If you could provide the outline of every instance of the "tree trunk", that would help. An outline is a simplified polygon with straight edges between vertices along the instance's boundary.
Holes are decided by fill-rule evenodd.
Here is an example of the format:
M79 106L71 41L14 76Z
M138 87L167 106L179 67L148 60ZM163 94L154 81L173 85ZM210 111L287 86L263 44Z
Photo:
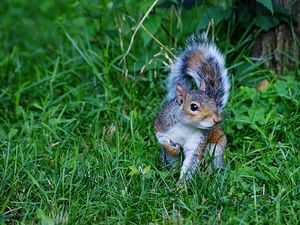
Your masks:
M252 54L255 57L261 58L264 57L269 57L265 64L268 68L272 69L278 73L284 73L288 71L292 71L296 69L299 62L299 49L300 25L300 1L278 0L273 0L274 5L278 4L280 6L285 8L291 12L297 22L296 26L292 29L285 24L281 24L277 27L261 35L255 42Z

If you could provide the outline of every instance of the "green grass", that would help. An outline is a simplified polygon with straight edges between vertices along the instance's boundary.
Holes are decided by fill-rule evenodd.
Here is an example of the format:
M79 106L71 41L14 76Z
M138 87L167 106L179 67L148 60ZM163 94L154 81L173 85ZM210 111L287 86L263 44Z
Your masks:
M225 38L218 40L221 47L226 50L233 86L223 125L228 137L228 146L226 156L226 171L209 173L204 170L182 191L175 191L179 171L166 172L159 164L158 146L153 133L152 123L163 100L167 70L161 61L167 61L163 54L154 56L159 50L158 44L153 41L144 48L140 35L136 37L134 46L125 63L119 64L122 55L129 43L134 23L121 20L123 6L110 14L104 10L108 2L99 3L86 1L57 3L34 1L30 4L20 0L4 1L2 11L0 41L4 46L0 51L0 224L146 224L151 222L157 224L276 224L300 224L300 92L299 75L292 70L289 74L277 75L248 58L252 39L247 38L247 33L240 38L237 45L230 42L230 30ZM261 94L255 90L259 80L266 78L272 83ZM186 37L173 27L170 32L178 32L176 42L182 42ZM161 34L160 40L171 48L176 45ZM124 31L118 33L118 26ZM145 65L144 72L139 70ZM221 30L216 32L221 36Z

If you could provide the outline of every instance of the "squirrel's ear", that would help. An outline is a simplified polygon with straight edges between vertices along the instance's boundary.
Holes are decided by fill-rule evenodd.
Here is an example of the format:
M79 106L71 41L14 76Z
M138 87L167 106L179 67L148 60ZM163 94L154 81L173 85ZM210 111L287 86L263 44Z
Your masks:
M204 93L206 89L206 84L204 80L205 79L201 79L199 87L199 90L203 91Z
M185 97L186 97L187 93L186 89L180 84L177 84L176 89L177 103L181 105L182 104Z

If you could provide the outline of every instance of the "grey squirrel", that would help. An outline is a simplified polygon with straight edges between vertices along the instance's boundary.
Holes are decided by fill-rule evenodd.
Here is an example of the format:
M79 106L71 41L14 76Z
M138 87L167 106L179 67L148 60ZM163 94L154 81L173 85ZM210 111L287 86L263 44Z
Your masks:
M179 182L185 179L190 179L192 175L198 168L207 149L213 160L213 167L220 168L224 166L223 158L226 148L227 141L220 124L221 120L220 114L228 101L230 83L224 63L224 57L217 48L215 44L209 41L205 33L202 34L192 36L187 42L186 46L175 60L168 78L168 93L166 99L166 103L159 112L155 121L154 126L156 137L162 148L160 155L163 164L168 168L173 168L177 165L180 158L179 154L182 148L184 155L184 160L181 169ZM192 85L194 82L198 89L193 90Z

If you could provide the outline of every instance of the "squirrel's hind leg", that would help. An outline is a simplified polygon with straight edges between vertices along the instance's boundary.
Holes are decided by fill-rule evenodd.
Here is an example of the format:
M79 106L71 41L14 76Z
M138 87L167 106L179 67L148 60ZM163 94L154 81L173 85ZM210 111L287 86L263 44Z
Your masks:
M171 170L176 168L177 166L178 168L180 156L178 155L172 155L167 152L163 147L160 147L160 160L162 164L167 170Z
M213 166L212 169L219 169L224 168L224 156L226 149L227 140L223 130L220 124L219 124L213 128L213 129L209 131L207 149L205 150L208 150L205 155L209 154L209 155L212 159Z

